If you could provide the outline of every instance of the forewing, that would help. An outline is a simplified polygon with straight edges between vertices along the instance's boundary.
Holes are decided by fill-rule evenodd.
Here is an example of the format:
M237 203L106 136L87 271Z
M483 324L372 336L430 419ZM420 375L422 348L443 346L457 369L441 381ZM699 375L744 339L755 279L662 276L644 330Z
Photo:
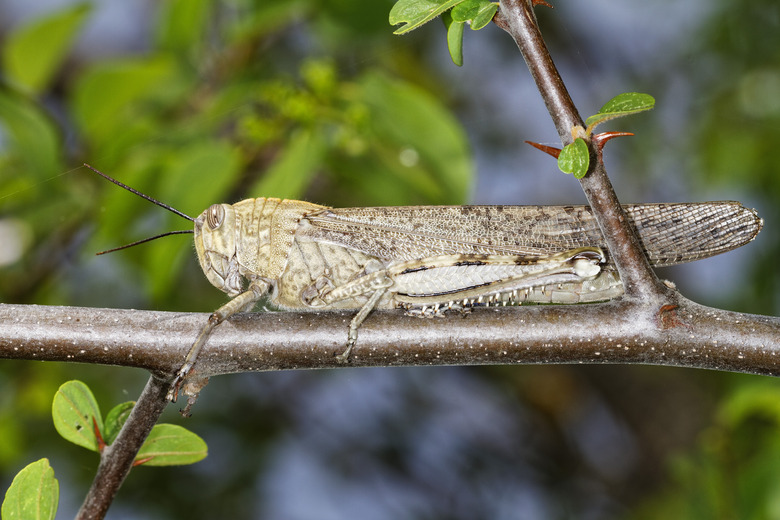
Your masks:
M588 208L581 206L411 206L407 207L379 207L326 209L305 216L308 225L300 226L298 235L350 247L387 260L409 260L451 254L537 255L574 249L586 243L600 241L600 234Z
M410 260L452 254L543 255L583 247L606 247L590 208L586 206L408 206L325 209L306 214L296 233L297 238L321 241L358 250L385 260ZM625 205L626 210L647 252L651 265L662 266L695 260L730 250L751 241L761 228L761 221L753 211L735 202Z
M762 228L763 222L754 210L743 206L739 202L726 201L718 202L667 204L638 204L625 206L629 218L637 231L648 255L651 265L664 266L693 261L723 253L741 246L753 240Z

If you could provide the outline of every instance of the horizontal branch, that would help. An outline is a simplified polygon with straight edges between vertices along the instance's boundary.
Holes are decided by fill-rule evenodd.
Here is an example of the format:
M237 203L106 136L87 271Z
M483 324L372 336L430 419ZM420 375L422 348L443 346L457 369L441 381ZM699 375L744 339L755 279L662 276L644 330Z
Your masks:
M480 365L489 364L630 363L703 368L780 376L780 318L736 313L705 307L680 297L676 307L651 308L626 300L584 305L549 305L480 309L463 316L454 313L444 318L423 319L405 316L401 311L373 312L361 328L350 366ZM76 362L139 367L169 378L178 368L209 314L0 304L0 358ZM196 369L203 376L249 371L343 367L333 357L344 349L351 312L269 312L241 314L218 326L200 356Z

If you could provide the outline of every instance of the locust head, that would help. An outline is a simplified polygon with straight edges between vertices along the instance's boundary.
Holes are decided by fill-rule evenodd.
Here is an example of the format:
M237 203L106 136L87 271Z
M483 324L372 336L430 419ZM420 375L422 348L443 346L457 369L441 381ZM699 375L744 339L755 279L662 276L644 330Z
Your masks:
M237 258L236 241L236 230L237 222L234 208L227 204L214 204L209 207L194 220L194 241L199 263L205 275L212 284L232 297L237 296L242 290L242 282Z

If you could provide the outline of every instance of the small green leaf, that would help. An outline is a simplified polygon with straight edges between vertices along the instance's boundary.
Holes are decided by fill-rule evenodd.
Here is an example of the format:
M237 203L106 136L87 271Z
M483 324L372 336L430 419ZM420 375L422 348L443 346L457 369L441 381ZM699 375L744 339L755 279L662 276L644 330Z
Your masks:
M613 98L609 101L600 109L598 113L587 118L586 123L591 131L597 125L608 120L633 114L654 108L655 101L653 97L647 94L639 93L623 93Z
M403 26L395 30L393 34L404 34L413 30L421 26L456 5L465 0L399 0L392 8L389 15L389 23L394 26L400 24L404 24Z
M115 439L131 412L135 404L132 400L118 405L111 409L106 416L104 421L105 427L103 431L104 442L109 445L113 443Z
M59 486L48 460L44 458L28 465L15 476L5 496L0 513L2 520L51 520L55 518L58 505Z
M0 88L0 128L3 134L3 155L12 154L16 156L26 175L39 180L47 179L56 174L61 168L62 147L61 138L55 121L38 105L26 96L9 88Z
M487 2L487 5L473 18L470 26L472 30L480 30L489 24L493 19L498 10L498 4L491 2Z
M447 43L449 52L452 60L455 65L459 66L463 66L463 37L465 24L462 22L457 22L453 20L449 11L442 14L442 19L447 30Z
M38 93L44 90L58 71L71 47L73 41L91 9L90 4L80 3L45 17L36 19L8 35L2 50L2 67L10 80L34 93Z
M52 411L54 425L58 433L65 439L78 445L94 451L98 451L98 441L95 435L93 419L97 422L99 430L103 432L103 421L96 400L87 385L79 381L69 381L62 385L58 390L53 400Z
M492 20L498 9L498 5L488 0L466 0L452 8L452 17L455 22L469 22L472 30L478 30L483 28Z
M161 424L154 426L147 439L142 446L134 460L138 461L148 460L142 464L149 466L163 466L192 464L201 460L207 456L207 444L198 435L180 426L171 424Z
M586 142L581 138L577 138L574 142L564 147L561 151L558 158L558 168L565 173L571 173L578 179L584 178L588 170L590 158L589 151Z

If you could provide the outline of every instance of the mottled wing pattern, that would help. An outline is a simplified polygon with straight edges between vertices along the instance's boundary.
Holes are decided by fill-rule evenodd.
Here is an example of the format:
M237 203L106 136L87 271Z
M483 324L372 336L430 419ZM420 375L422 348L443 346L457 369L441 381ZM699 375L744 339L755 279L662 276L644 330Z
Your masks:
M738 202L718 202L667 204L641 204L625 206L630 219L637 230L652 265L657 266L666 266L698 260L726 252L746 244L754 239L762 228L763 220L759 218L755 210L743 206Z
M355 249L385 260L410 260L449 254L539 255L553 253L581 247L605 247L602 235L588 206L409 206L324 209L307 214L301 222L296 233L297 238L327 242ZM753 240L761 228L762 222L753 210L746 208L737 202L710 202L670 204L636 204L624 206L642 241L652 265L664 266L701 259L733 249Z

